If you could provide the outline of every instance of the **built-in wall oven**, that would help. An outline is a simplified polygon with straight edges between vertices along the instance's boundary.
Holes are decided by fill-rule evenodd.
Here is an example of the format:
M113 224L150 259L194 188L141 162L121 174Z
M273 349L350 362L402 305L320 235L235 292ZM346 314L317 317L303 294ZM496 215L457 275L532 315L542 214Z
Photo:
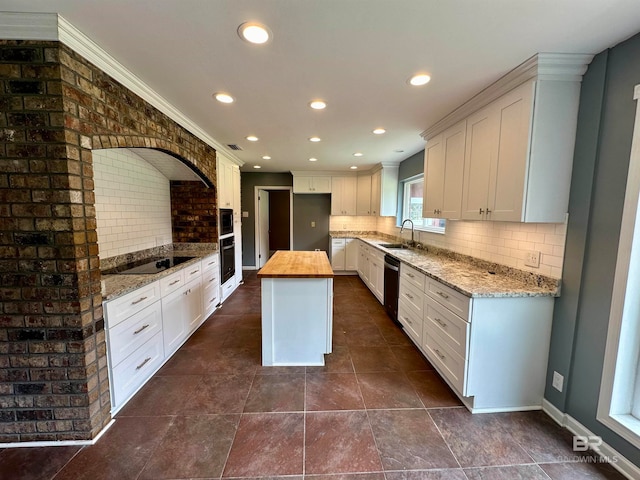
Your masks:
M230 279L235 275L235 243L234 236L232 235L220 240L220 250L221 268L222 284L226 283Z
M219 233L220 237L233 233L233 209L220 209L220 231Z

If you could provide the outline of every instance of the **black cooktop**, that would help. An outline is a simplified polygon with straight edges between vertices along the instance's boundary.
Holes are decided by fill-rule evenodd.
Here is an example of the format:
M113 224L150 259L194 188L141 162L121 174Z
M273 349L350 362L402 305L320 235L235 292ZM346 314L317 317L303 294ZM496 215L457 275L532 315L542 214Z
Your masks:
M103 271L102 274L106 275L115 274L152 274L157 273L195 258L195 257L168 256L166 257L156 257L149 259L149 258L121 265L117 267Z

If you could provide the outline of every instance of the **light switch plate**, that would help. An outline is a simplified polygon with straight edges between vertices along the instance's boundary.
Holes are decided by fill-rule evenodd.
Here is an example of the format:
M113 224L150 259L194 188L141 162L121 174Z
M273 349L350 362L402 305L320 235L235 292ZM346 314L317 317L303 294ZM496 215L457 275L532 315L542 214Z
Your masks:
M561 392L562 392L563 388L563 385L564 377L556 371L554 371L552 383L552 386L557 390Z
M525 257L524 264L535 268L539 268L540 264L540 252L538 251L530 251L526 252Z

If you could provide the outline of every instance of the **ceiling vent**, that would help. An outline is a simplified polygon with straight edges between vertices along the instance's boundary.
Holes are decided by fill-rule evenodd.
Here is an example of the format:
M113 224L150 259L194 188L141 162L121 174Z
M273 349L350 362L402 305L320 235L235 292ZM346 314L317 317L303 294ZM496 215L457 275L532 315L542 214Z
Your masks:
M236 144L228 144L227 146L232 150L237 151L241 151L242 149L241 147Z

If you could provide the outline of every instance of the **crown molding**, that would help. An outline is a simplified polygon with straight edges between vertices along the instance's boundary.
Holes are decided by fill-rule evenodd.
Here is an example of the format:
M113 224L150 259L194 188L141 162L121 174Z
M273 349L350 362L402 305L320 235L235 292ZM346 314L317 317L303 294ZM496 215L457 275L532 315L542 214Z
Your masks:
M2 38L8 40L39 40L54 41L58 40L58 16L54 13L30 13L8 12L0 12L0 30L2 33Z
M528 81L559 81L580 82L594 55L585 54L539 53L528 59L460 106L452 112L422 132L420 136L427 140L438 134L489 104L515 88Z
M92 40L80 31L63 17L57 14L0 12L0 30L4 39L36 40L58 40L79 54L154 107L163 113L218 152L222 153L240 167L245 163L225 146L216 140L174 106L145 83Z

